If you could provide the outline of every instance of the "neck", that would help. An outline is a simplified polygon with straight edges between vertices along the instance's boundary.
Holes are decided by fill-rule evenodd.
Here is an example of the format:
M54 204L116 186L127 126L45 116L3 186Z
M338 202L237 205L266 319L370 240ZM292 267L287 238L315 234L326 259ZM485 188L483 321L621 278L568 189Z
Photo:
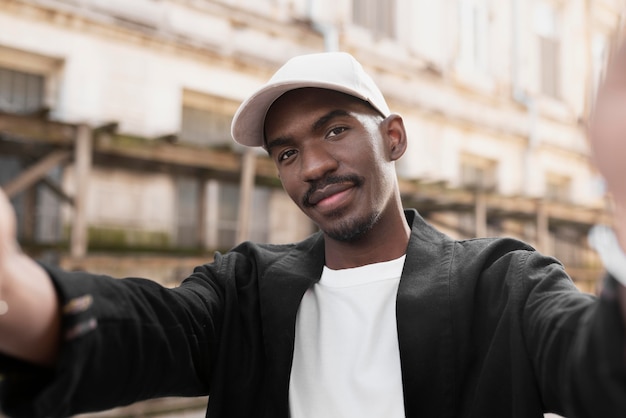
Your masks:
M401 207L396 214L381 221L370 231L358 240L347 242L335 240L325 235L325 256L326 264L329 268L336 269L352 268L374 263L388 261L398 258L405 254L411 232Z

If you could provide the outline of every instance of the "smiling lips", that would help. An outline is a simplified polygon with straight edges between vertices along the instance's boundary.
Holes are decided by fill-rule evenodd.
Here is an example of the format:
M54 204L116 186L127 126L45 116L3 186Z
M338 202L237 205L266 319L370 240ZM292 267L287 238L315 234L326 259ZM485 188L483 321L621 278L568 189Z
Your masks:
M328 204L332 205L347 191L356 186L350 182L344 182L338 183L330 184L320 189L316 190L310 194L306 200L307 206L315 206L321 203Z

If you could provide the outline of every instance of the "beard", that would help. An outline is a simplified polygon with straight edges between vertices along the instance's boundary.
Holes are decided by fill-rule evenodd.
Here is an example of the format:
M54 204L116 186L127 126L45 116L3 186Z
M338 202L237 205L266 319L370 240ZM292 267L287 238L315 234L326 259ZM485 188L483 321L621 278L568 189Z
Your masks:
M366 217L354 219L339 220L337 224L331 229L322 230L327 236L337 241L344 242L355 242L361 239L372 229L379 219L379 213L373 213ZM340 218L339 213L335 217Z
M368 215L351 218L344 218L345 215L343 210L338 210L329 214L328 217L337 220L332 227L322 231L329 237L337 241L346 242L356 242L366 235L374 226L377 222L380 216L379 212L374 211ZM329 176L320 181L313 183L301 201L302 208L309 208L315 206L310 203L310 196L318 190L330 185L344 182L353 184L355 188L361 187L365 181L363 177L353 174L339 176Z

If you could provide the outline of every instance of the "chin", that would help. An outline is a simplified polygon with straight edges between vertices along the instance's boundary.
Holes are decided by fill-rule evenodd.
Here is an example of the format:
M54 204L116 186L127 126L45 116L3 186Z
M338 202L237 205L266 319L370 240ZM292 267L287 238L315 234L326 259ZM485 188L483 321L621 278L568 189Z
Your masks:
M327 236L337 241L346 242L355 242L361 240L367 233L373 229L379 218L379 213L373 213L368 216L354 219L340 219L329 228L322 229Z

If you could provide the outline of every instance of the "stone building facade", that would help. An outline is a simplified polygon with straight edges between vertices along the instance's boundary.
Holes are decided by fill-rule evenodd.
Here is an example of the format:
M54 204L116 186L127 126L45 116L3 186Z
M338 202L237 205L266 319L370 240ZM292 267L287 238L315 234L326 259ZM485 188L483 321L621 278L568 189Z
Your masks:
M590 163L585 128L596 89L606 63L624 31L625 3L621 0L333 0L1 0L0 5L0 181L18 211L20 242L31 254L70 268L86 268L116 276L143 275L173 286L195 265L209 260L215 249L225 250L244 239L279 243L299 240L316 229L283 193L272 165L263 152L249 151L231 143L229 125L237 105L291 55L335 49L350 52L361 61L382 89L392 110L403 116L409 135L409 150L397 166L406 205L415 207L430 221L453 236L513 235L562 260L582 290L594 292L600 268L597 258L588 248L585 237L590 226L606 220L609 211L602 181Z

